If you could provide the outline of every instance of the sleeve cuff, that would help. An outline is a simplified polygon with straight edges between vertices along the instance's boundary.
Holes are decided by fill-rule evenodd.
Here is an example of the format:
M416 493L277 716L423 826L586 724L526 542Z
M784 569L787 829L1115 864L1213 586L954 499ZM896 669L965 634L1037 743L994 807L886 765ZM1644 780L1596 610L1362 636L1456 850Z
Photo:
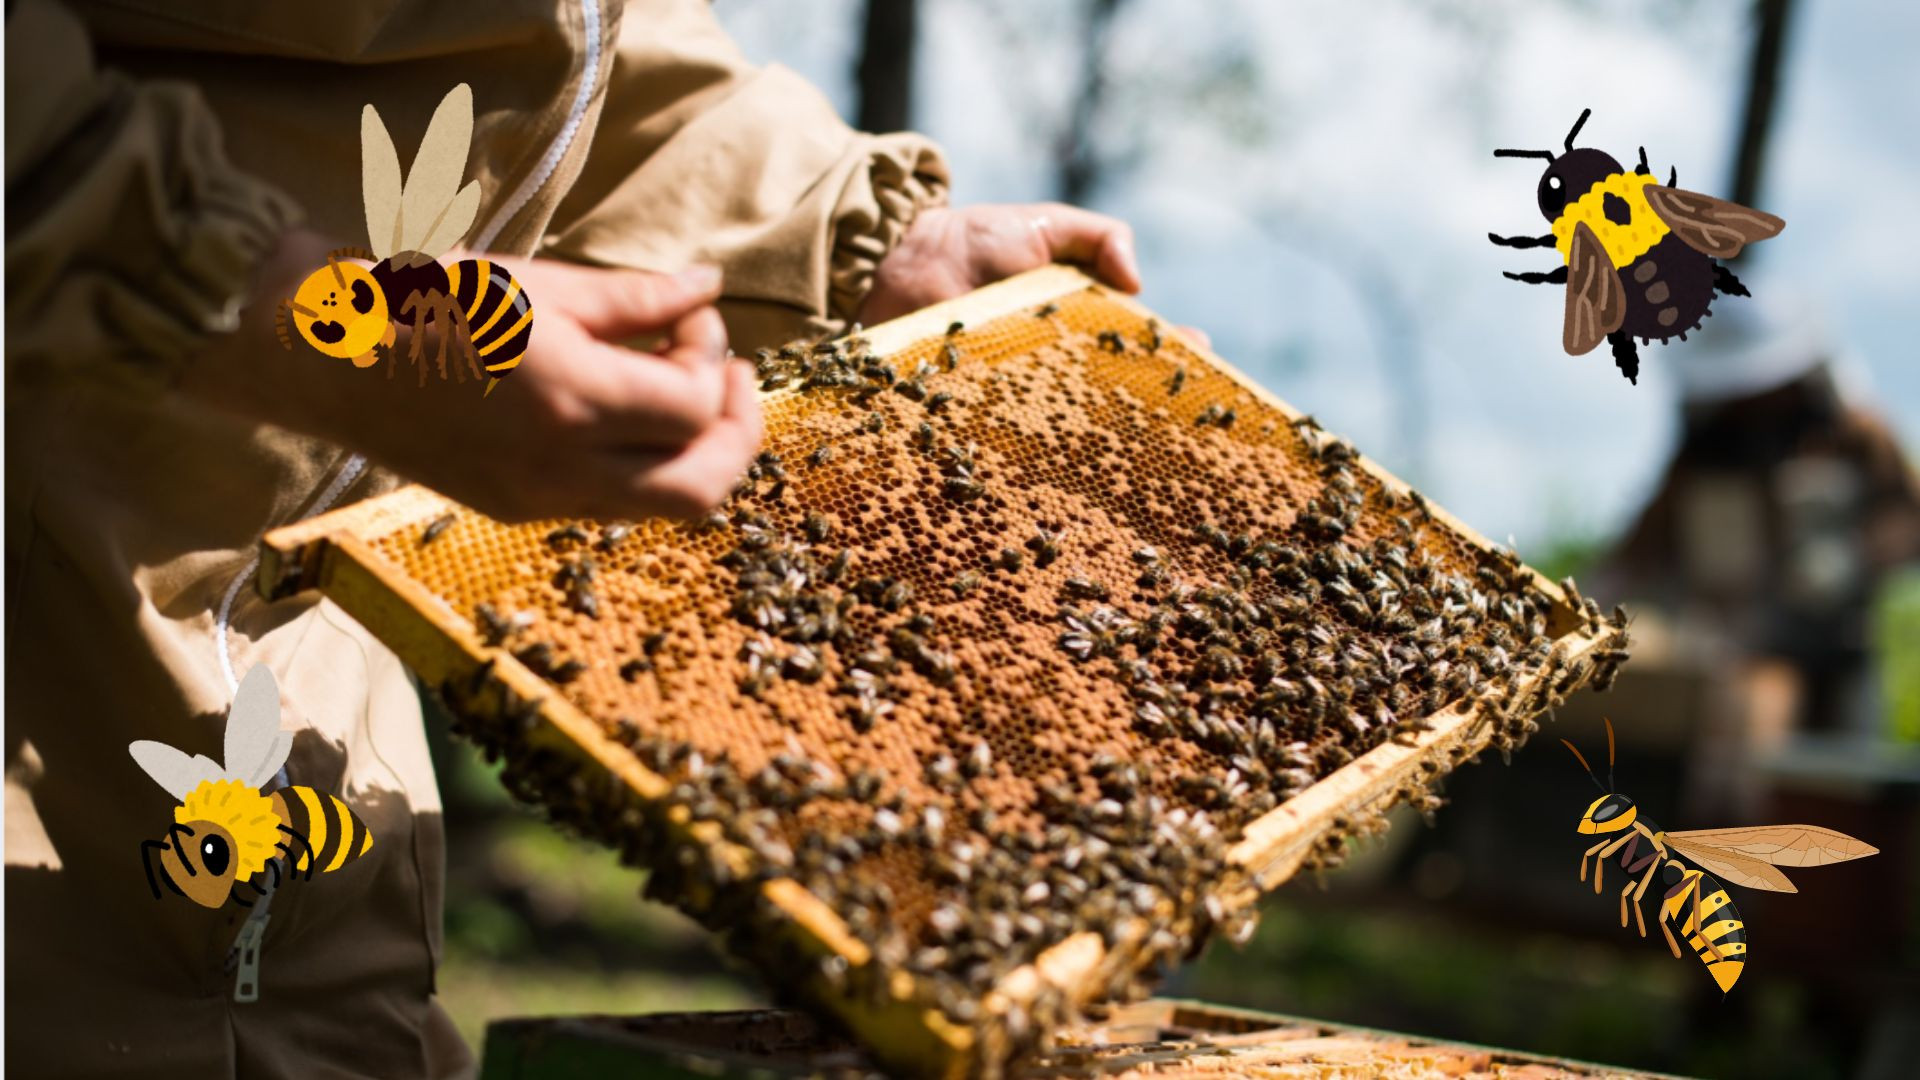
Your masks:
M946 205L949 174L937 148L916 135L865 136L872 143L867 184L850 184L836 218L828 271L828 317L844 326L849 325L870 291L878 264L890 253L923 209Z
M179 82L137 82L110 71L95 71L84 34L67 13L44 5L26 5L8 24L8 223L6 253L9 370L19 363L68 364L106 358L141 380L170 384L209 337L235 328L256 267L299 216L287 195L234 167L224 153L218 123L195 89ZM13 92L24 80L36 84L39 104L14 115ZM14 39L29 30L34 48Z

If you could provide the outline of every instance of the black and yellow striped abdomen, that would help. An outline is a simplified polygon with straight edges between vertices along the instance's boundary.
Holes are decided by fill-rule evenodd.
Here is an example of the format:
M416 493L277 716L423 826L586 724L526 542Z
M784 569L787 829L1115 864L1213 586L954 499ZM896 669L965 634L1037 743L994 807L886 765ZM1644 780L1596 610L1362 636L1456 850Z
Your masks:
M1661 904L1660 918L1695 951L1723 992L1730 991L1742 972L1747 952L1747 941L1738 910L1719 881L1699 870L1685 869L1670 860L1663 870L1663 879L1671 885Z
M373 844L373 837L363 822L338 798L309 787L287 786L273 792L274 809L284 825L298 835L288 839L293 871L306 872L309 866L322 873L337 870L368 852Z
M502 266L485 259L467 259L448 267L448 296L465 316L470 340L479 365L492 377L488 387L523 361L531 335L534 315L530 299L518 281Z

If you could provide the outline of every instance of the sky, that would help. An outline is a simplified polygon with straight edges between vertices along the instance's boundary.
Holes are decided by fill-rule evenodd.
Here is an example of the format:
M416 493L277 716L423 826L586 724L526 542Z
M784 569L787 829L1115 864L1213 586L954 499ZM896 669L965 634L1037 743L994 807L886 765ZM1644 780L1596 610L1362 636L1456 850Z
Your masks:
M1497 540L1516 539L1524 556L1555 540L1611 535L1627 525L1658 479L1675 439L1683 370L1702 371L1738 328L1763 339L1826 340L1840 357L1849 392L1892 419L1910 448L1920 436L1920 371L1907 340L1920 300L1920 264L1909 255L1920 209L1920 6L1900 0L1831 0L1797 4L1759 206L1787 219L1784 233L1754 248L1739 269L1755 298L1717 300L1711 331L1680 345L1643 347L1640 385L1627 384L1603 349L1576 359L1559 350L1562 291L1503 280L1501 270L1552 270L1554 253L1493 248L1484 235L1545 232L1532 200L1539 163L1491 158L1495 146L1556 148L1583 108L1594 112L1578 140L1630 163L1643 144L1658 174L1677 166L1681 187L1726 197L1749 48L1748 5L1697 0L1307 3L1128 1L1108 45L1110 93L1094 134L1107 168L1089 204L1136 227L1150 305L1174 321L1205 327L1224 357ZM914 125L947 149L957 204L1048 199L1056 193L1052 146L1066 117L1080 61L1080 3L922 0ZM715 9L751 58L797 69L851 116L860 0L720 0Z

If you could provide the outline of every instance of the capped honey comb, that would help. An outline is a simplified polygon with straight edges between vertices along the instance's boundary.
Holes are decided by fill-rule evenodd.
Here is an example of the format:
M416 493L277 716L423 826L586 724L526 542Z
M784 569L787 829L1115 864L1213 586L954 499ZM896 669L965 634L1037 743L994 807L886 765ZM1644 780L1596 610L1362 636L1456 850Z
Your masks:
M1437 806L1430 785L1489 741L1505 752L1532 731L1533 716L1590 678L1605 684L1624 657L1625 627L1493 548L1296 412L1176 336L1135 302L1053 267L847 340L762 353L766 447L725 507L701 523L554 522L506 527L416 488L278 532L267 540L270 589L319 585L396 649L447 701L465 733L505 761L514 793L653 870L649 890L723 931L779 992L833 1012L893 1068L921 1074L993 1073L1092 999L1136 996L1214 933L1248 934L1256 897L1306 862L1330 863L1395 800Z

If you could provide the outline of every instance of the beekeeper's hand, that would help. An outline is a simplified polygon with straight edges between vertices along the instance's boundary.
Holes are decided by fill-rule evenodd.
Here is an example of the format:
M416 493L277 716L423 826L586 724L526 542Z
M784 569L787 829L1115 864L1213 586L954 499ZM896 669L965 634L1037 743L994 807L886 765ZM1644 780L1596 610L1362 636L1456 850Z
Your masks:
M1087 266L1102 282L1129 293L1139 292L1141 281L1130 226L1114 218L1059 203L928 209L922 212L876 270L873 285L858 314L859 322L871 326L1048 263L1069 262ZM1185 326L1176 328L1204 348L1211 344L1205 332Z
M877 266L874 282L858 316L863 324L872 325L1057 260L1085 265L1107 284L1130 293L1141 288L1131 228L1117 219L1059 203L927 209L922 211L896 246Z
M293 353L283 353L271 332L273 308L315 266L324 265L325 242L309 234L293 234L266 268L240 329L191 369L182 388L233 412L327 438L490 515L513 521L558 516L694 516L723 500L757 449L761 430L751 363L728 359L726 331L713 304L720 292L719 272L704 267L673 276L585 267L537 259L501 259L533 300L535 319L527 356L488 396L482 382L441 380L436 371L422 388L401 340L396 377L320 355L297 340Z

